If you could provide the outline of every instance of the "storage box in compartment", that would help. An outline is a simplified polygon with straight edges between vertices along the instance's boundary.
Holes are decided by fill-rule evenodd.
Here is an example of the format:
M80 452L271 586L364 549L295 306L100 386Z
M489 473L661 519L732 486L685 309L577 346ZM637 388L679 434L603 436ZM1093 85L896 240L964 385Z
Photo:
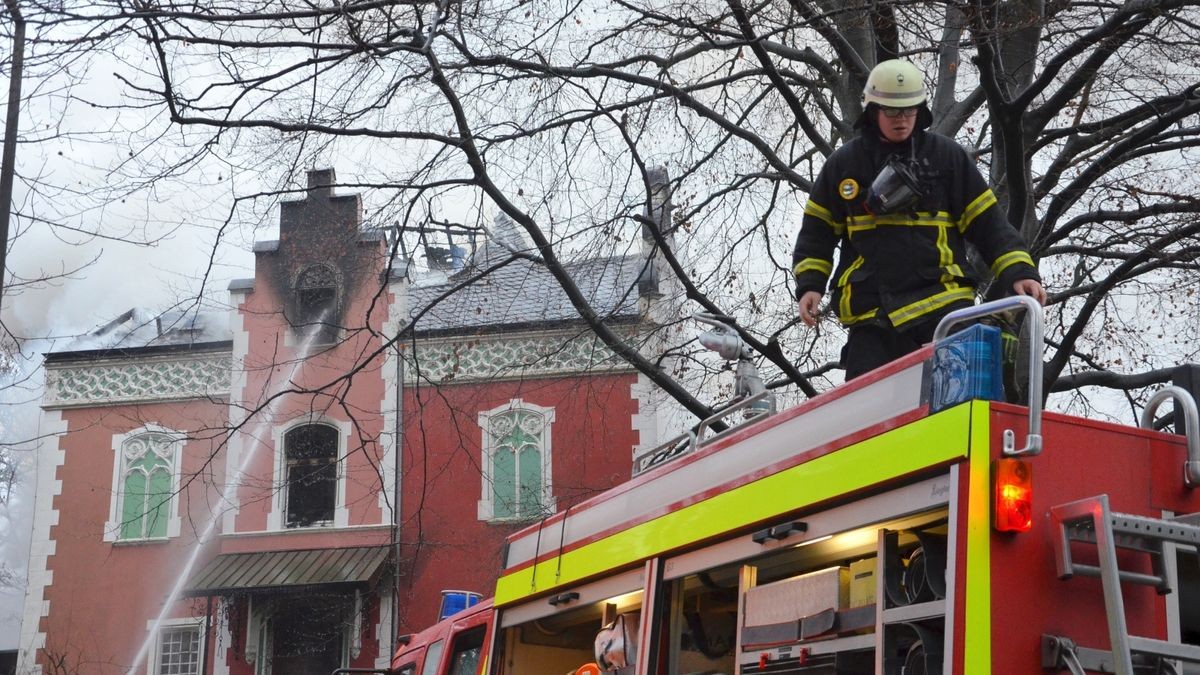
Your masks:
M1002 337L1000 329L992 326L975 325L937 342L932 361L932 386L930 412L936 412L971 399L1004 400L1002 350Z
M746 592L744 616L742 623L746 626L759 626L794 621L828 609L838 610L847 608L849 597L850 571L845 567L835 567L752 588Z
M849 594L849 607L853 608L868 605L875 602L877 583L876 578L877 560L876 556L852 562L849 566L850 581Z

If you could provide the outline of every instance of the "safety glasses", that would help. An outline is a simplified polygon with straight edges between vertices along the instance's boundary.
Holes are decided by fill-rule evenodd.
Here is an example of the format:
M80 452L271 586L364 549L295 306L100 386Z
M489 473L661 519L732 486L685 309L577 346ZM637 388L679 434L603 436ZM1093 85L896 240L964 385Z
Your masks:
M919 108L917 106L900 108L892 107L882 107L883 115L888 118L911 117L915 117L918 113Z

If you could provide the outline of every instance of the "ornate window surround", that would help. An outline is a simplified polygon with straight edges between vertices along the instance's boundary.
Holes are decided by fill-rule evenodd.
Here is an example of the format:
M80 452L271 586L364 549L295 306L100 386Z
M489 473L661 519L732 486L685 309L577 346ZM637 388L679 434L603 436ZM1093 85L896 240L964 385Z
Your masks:
M109 516L104 526L103 542L139 542L164 541L160 538L120 539L120 533L122 521L121 502L122 487L125 463L123 452L123 448L126 443L138 437L148 435L162 435L172 438L171 467L171 497L169 501L169 515L167 523L166 540L179 536L181 527L181 519L179 511L179 497L183 442L186 434L155 424L149 424L125 433L114 435L112 441L113 461L112 488L110 494Z
M332 427L338 431L336 498L335 503L333 528L346 528L349 523L349 514L346 504L346 450L352 429L349 423L315 413L296 418L276 427L271 431L274 449L274 478L272 494L271 510L268 515L267 530L292 532L321 529L321 527L301 528L288 528L285 521L286 509L287 465L286 449L284 445L284 436L294 428L312 424L320 424Z
M508 403L489 410L479 412L478 419L482 435L481 452L481 497L478 503L477 512L479 520L492 522L507 521L522 521L532 519L527 515L520 515L515 518L495 517L492 488L493 480L493 457L495 450L495 438L489 429L493 418L520 411L533 413L541 417L544 422L541 452L541 470L542 486L541 503L545 511L552 513L556 508L552 490L552 442L553 438L552 427L555 417L555 408L538 406L518 398L512 399Z

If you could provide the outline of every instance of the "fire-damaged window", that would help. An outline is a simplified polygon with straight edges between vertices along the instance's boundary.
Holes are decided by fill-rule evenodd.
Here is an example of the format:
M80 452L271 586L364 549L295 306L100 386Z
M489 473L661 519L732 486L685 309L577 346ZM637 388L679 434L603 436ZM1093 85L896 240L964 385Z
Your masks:
M335 272L329 266L317 264L305 268L298 276L296 282L296 315L293 324L298 328L311 328L327 334L326 327L331 323L337 300L337 280Z
M311 591L301 595L285 595L274 598L269 602L266 640L268 672L274 675L326 675L348 664L353 646L351 638L356 629L354 596L336 592Z
M330 524L334 521L337 493L338 457L338 431L333 427L322 424L308 424L289 430L284 436L286 463L285 487L286 503L286 527L293 528Z
M482 492L478 507L479 518L483 520L527 520L543 517L555 510L551 487L551 428L555 410L526 403L518 398L508 404L480 414L479 422L482 429L483 469Z

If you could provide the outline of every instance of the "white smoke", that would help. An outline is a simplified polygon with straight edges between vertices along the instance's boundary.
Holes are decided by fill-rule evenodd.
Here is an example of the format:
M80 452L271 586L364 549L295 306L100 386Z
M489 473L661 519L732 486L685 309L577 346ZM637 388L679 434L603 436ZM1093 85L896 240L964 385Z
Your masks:
M33 516L37 437L38 433L39 409L43 380L38 349L45 345L40 341L28 341L23 351L4 355L5 366L0 377L0 443L0 523L0 650L15 650L18 645Z

